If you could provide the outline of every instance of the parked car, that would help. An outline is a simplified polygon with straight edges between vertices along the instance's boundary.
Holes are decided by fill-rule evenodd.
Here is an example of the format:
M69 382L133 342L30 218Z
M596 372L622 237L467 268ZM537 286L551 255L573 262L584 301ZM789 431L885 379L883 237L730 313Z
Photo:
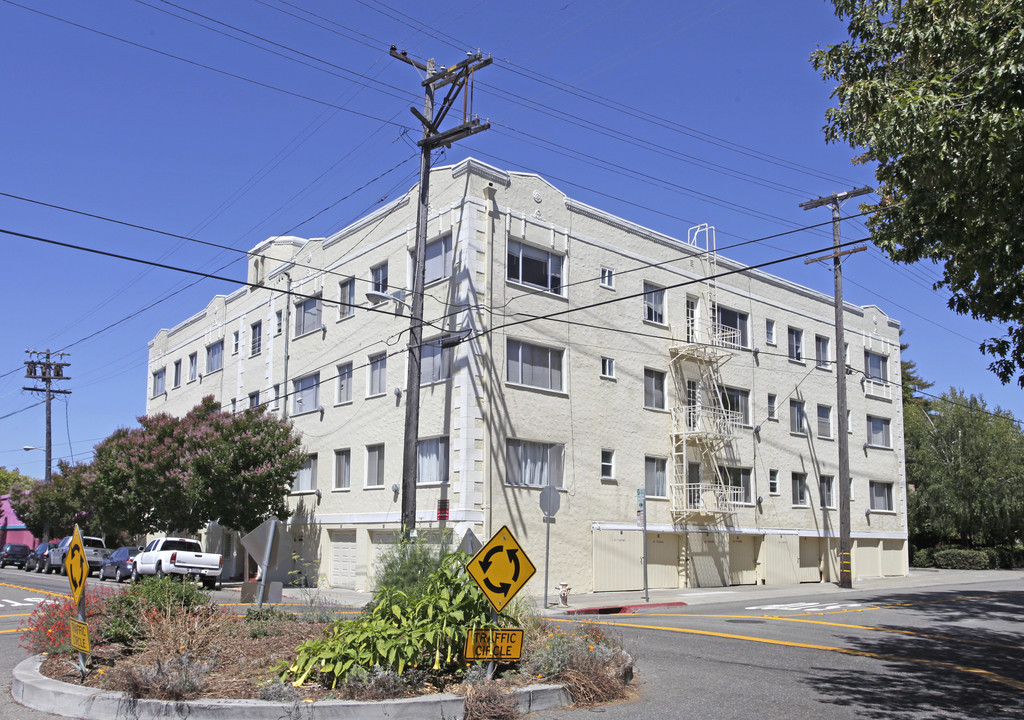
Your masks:
M56 540L52 540L48 542L41 543L29 554L23 567L26 572L34 571L38 573L43 571L45 559L48 555L50 549L54 547L59 542Z
M141 577L148 575L162 578L166 575L194 578L201 581L206 589L213 589L219 584L223 565L223 557L219 554L202 552L202 546L198 541L184 538L159 538L150 542L143 551L136 556L133 568L132 579L137 582Z
M102 538L87 536L82 536L82 543L84 547L90 573L99 569L104 559L111 553L106 547ZM57 546L51 549L44 561L43 573L57 572L61 574L66 574L66 569L64 565L65 558L73 536L65 536Z
M0 569L9 564L19 567L23 567L31 551L30 547L24 544L12 543L6 543L0 551Z
M142 551L142 547L130 546L124 546L117 549L104 560L98 569L98 580L103 581L108 577L112 577L118 583L131 578L136 554Z

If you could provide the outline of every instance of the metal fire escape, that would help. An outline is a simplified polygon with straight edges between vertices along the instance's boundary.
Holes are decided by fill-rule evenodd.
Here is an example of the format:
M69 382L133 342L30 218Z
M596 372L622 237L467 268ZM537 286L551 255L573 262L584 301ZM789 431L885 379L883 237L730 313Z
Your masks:
M687 296L685 329L681 338L675 332L670 352L670 364L675 385L676 406L672 410L673 479L671 489L671 505L673 520L678 523L721 524L733 513L737 492L729 483L722 470L731 454L735 428L743 421L741 412L726 407L722 392L721 369L743 343L738 328L723 325L719 320L717 306L717 259L714 227L704 224L689 229L687 242L697 250L692 257L691 266L704 280L692 286L696 292Z

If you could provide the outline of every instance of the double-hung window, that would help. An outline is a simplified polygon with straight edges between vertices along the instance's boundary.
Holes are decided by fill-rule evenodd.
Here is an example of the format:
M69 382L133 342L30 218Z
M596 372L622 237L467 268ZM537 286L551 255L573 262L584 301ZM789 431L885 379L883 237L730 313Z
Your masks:
M829 344L829 340L826 336L815 335L815 359L817 368L826 369L830 368Z
M366 446L366 487L384 487L385 456L385 448L384 444L375 444Z
M385 394L386 390L386 364L387 356L385 352L369 357L369 370L367 394L368 397L379 396Z
M262 349L262 322L258 321L250 326L250 356L256 356L260 354Z
M865 374L868 379L881 383L888 383L888 359L886 356L865 350L864 355Z
M254 409L259 407L260 403L260 393L258 390L248 394L249 409Z
M509 338L507 342L507 382L550 390L563 391L562 367L564 350L534 345Z
M388 272L388 265L385 261L383 264L371 268L371 282L372 290L378 293L387 294L389 285Z
M417 442L417 484L441 484L449 482L449 441L447 437L437 437L439 438L422 439Z
M321 299L315 296L295 305L295 337L299 337L313 332L320 329L322 325L321 318Z
M198 366L198 357L197 353L191 353L189 356L189 373L188 378L189 382L197 380Z
M311 492L316 490L317 458L317 454L310 454L306 459L294 478L292 491L295 493Z
M661 287L645 281L643 285L644 320L650 322L663 325L666 324L665 315L665 289Z
M421 386L449 379L451 375L451 359L452 349L448 347L443 347L440 340L424 343L421 347Z
M649 368L644 368L644 408L662 410L666 409L666 373L661 371Z
M790 400L790 429L791 433L800 434L806 434L806 422L804 402L796 400Z
M727 413L730 424L746 426L750 424L749 391L733 388L721 388L721 403L723 408Z
M609 289L614 289L614 272L611 268L605 267L601 267L600 272L601 272L600 283L601 286Z
M893 483L869 481L869 494L870 510L890 512L894 510L893 499Z
M615 361L612 357L601 356L601 377L608 378L615 378Z
M803 361L803 332L799 329L790 327L788 330L788 356L790 360L801 362Z
M174 361L173 370L173 387L177 388L181 385L182 371L181 360Z
M719 467L719 473L725 484L729 489L731 503L752 504L752 493L751 472L751 468L731 467Z
M647 496L660 497L667 497L667 460L664 458L649 456L645 456L645 492Z
M776 328L775 321L771 319L767 319L765 322L765 330L766 344L774 346L776 345Z
M337 404L344 404L352 402L353 367L351 361L337 366Z
M297 379L293 381L293 405L292 414L297 415L315 411L319 409L319 373L315 373Z
M335 450L334 477L333 490L346 490L350 489L351 479L351 452L348 448Z
M223 340L220 340L207 347L206 364L206 370L207 374L221 370L223 366Z
M354 316L355 305L354 282L351 278L340 282L338 286L339 290L338 295L339 306L338 311L338 320Z
M767 416L769 420L778 420L777 411L777 396L774 394L767 394Z
M890 419L878 417L867 415L867 443L872 446L878 447L891 448Z
M615 475L615 451L608 449L602 449L601 454L601 458L600 475L601 479L614 479Z
M819 479L820 502L822 508L836 508L834 493L834 476L828 475L822 475Z
M817 435L821 438L833 438L832 423L832 407L819 404L817 407Z
M452 237L449 233L442 237L427 243L425 249L425 284L429 284L450 276L452 271Z
M769 469L769 475L768 486L770 495L780 495L778 476L778 469Z
M165 393L165 387L166 369L161 369L153 373L153 381L152 396L155 397Z
M507 263L507 280L539 288L548 292L561 295L563 291L563 266L564 258L560 255L526 245L511 239L508 244Z
M546 486L563 487L564 444L554 444L508 439L506 449L506 483L511 485Z
M809 506L808 492L805 473L792 472L792 506Z

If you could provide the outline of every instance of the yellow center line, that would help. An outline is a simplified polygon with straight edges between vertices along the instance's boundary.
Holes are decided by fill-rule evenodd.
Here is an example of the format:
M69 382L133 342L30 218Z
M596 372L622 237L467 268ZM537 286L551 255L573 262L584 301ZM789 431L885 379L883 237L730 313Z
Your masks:
M60 597L70 598L71 594L47 591L35 588L8 583L0 583L0 587L7 587L48 595L52 595Z
M0 615L0 618L9 618L24 617L28 617L33 615L33 613L22 613L20 614L6 614Z
M715 637L791 647L824 651L896 662L910 662L943 667L982 676L987 679L1007 685L1015 689L1024 691L1024 682L986 670L944 661L884 654L839 647L787 641L693 629L601 621L591 621L597 624L633 628L658 630Z
M23 632L22 631L21 627L16 629L0 630L0 634L19 632Z

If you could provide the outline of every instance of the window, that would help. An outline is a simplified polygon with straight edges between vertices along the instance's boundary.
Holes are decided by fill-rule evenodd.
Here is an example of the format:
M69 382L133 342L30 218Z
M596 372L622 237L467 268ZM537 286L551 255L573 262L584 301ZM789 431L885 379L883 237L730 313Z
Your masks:
M601 286L609 289L614 288L614 272L611 268L601 267L600 271L601 273L600 284Z
M386 262L371 269L371 282L373 291L386 294L389 286L388 271L388 264Z
M280 385L276 383L273 387L273 409L275 410L279 409L280 405Z
M685 306L686 342L691 343L696 341L697 310L698 302L697 298L688 295L686 299Z
M600 475L601 479L614 479L615 475L615 454L614 450L601 449L601 460Z
M282 332L283 324L283 311L277 310L275 317L275 334L279 334Z
M667 459L648 456L645 459L645 491L647 496L660 497L667 497Z
M321 299L315 296L295 305L295 337L299 337L313 332L320 329L322 325L321 318Z
M666 396L665 389L666 373L645 367L644 372L644 407L650 409L655 409L664 410L666 407Z
M173 369L173 387L177 388L181 386L182 371L181 362L182 361L178 360L174 362Z
M382 444L368 445L366 448L367 459L365 487L383 487L384 483L385 446Z
M765 325L765 330L766 344L773 346L776 346L775 324L775 320L767 319Z
M239 331L234 331L232 337L232 355L237 354L239 350Z
M552 444L508 439L506 451L506 483L512 485L547 486L562 487L563 481L564 444Z
M256 356L260 354L262 349L262 323L261 321L253 323L250 328L250 356Z
M743 425L750 425L749 395L749 391L732 388L721 388L721 400L722 406L729 414L729 420L732 424Z
M802 330L790 327L788 330L788 356L791 360L803 362L802 343Z
M864 354L865 374L869 379L884 383L888 382L888 357L865 350Z
M778 469L769 469L769 477L768 486L770 495L776 495L780 494L778 480Z
M507 381L511 383L558 391L563 390L562 373L563 350L533 345L527 343L509 339L507 343Z
M869 482L870 500L870 509L876 511L893 512L893 500L892 483L888 483L871 481Z
M888 448L891 448L890 427L890 419L877 417L868 415L867 418L867 443L872 446Z
M769 420L777 420L777 396L774 394L768 394L767 399L767 415Z
M715 336L719 344L726 347L748 347L748 315L744 313L719 306L715 306L715 313L716 326Z
M806 423L804 407L804 401L790 400L790 432L800 434L806 434Z
M338 298L339 302L338 317L339 320L353 316L355 307L354 288L354 281L351 279L339 282L338 288L339 288Z
M425 285L445 278L450 277L452 269L452 238L450 234L426 244L425 251Z
M442 347L440 340L426 343L421 346L421 385L424 385L449 379L451 375L451 361L452 347Z
M508 244L507 265L507 280L536 287L546 291L562 295L563 256L558 255L510 240Z
M369 357L369 370L367 396L370 397L382 395L386 392L386 363L387 357L385 352L380 354Z
M248 395L249 404L248 405L249 409L254 409L259 407L260 403L260 391L254 391Z
M822 475L819 479L820 502L822 508L835 508L834 487L834 477L829 475Z
M312 492L316 490L317 458L317 454L310 454L306 459L294 478L292 492L295 493Z
M351 452L349 449L340 449L335 451L334 456L334 475L333 490L350 490Z
M607 378L615 378L615 360L612 358L603 356L601 359L601 376Z
M189 356L189 376L188 378L190 382L197 379L198 366L197 357L197 353L191 353Z
M420 440L417 444L417 484L441 484L449 482L449 441L447 437Z
M830 365L829 348L829 340L826 336L815 335L815 356L817 368L828 369Z
M155 397L165 393L165 381L166 371L164 368L153 373L153 384L152 395Z
M730 500L735 503L749 504L753 503L752 496L751 473L750 468L728 467L720 467L719 470L720 475L730 492Z
M792 505L797 506L806 506L809 504L806 480L806 474L794 472L792 475Z
M296 415L315 411L319 409L319 373L316 373L297 379L293 383L293 414Z
M687 479L686 494L688 507L695 508L703 507L701 478L702 468L702 464L690 462L687 466Z
M337 365L337 395L336 404L350 403L352 400L352 381L353 371L352 362Z
M207 374L221 370L223 366L223 339L207 347L206 364L206 370Z
M819 404L817 407L817 435L821 438L833 438L832 427L832 407Z
M644 302L644 320L659 324L665 324L665 289L647 282L643 282Z

